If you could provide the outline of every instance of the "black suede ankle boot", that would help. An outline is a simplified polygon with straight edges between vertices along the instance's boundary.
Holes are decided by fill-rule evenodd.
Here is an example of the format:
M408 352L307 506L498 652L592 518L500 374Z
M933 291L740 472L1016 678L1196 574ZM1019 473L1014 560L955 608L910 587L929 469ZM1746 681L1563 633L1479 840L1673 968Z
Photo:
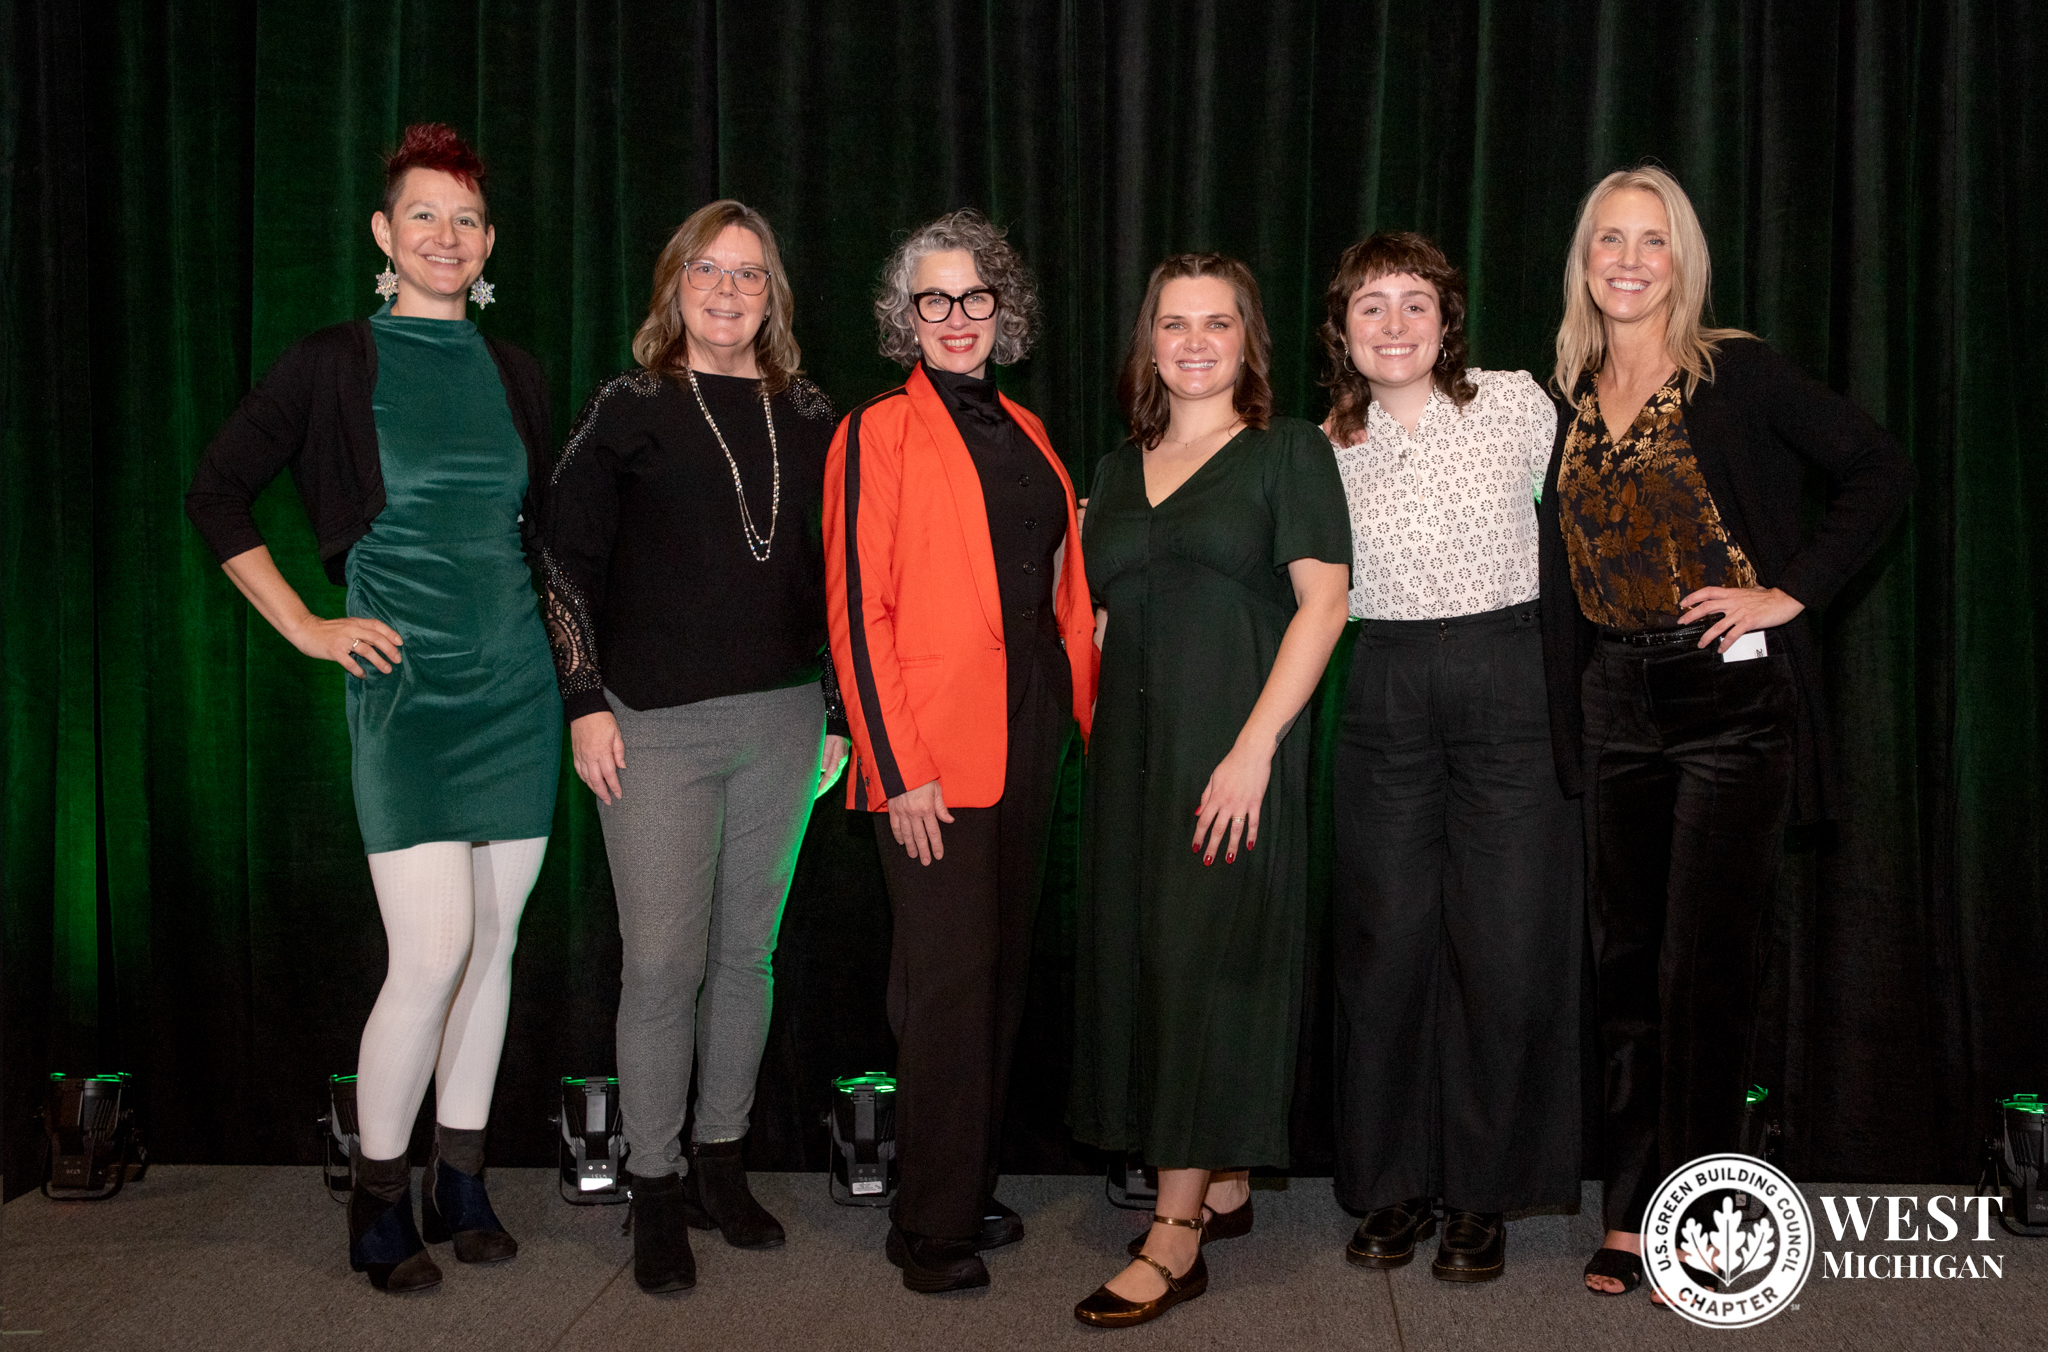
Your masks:
M374 1287L397 1294L428 1289L439 1284L442 1275L422 1241L414 1222L411 1194L411 1166L404 1155L388 1160L370 1160L358 1152L352 1159L353 1185L348 1216L351 1269L367 1273Z
M753 1198L741 1160L741 1140L722 1142L693 1142L690 1147L690 1172L684 1183L690 1208L690 1223L700 1229L718 1228L730 1245L756 1250L781 1246L786 1240L783 1226Z
M493 1263L508 1260L518 1252L518 1242L506 1232L490 1204L483 1179L483 1131L447 1128L436 1124L436 1146L423 1181L422 1218L425 1241L431 1245L453 1240L456 1256L463 1263Z
M697 1282L694 1256L690 1247L683 1180L674 1173L651 1178L627 1172L630 1199L627 1225L632 1234L635 1281L644 1292L668 1292L690 1289Z

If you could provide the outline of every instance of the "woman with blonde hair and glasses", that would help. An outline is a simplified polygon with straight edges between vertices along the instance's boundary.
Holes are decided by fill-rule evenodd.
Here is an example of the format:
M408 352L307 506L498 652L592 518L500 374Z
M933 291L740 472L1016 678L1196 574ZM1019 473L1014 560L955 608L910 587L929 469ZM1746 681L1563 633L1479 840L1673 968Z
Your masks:
M1540 511L1541 597L1555 764L1567 792L1584 792L1590 900L1605 1081L1605 1241L1585 1270L1588 1291L1617 1296L1641 1283L1641 1223L1650 1193L1672 1169L1704 1153L1735 1148L1749 1070L1760 936L1775 891L1784 824L1838 812L1810 612L1826 604L1875 553L1909 496L1914 471L1891 437L1854 406L1747 333L1705 324L1711 260L1691 202L1671 174L1646 166L1609 174L1586 196L1568 254L1554 381L1564 405ZM1810 466L1828 479L1825 509L1813 531L1802 529L1802 482Z
M776 932L812 804L839 775L848 745L827 650L821 516L824 461L834 419L828 399L800 373L791 290L768 221L747 205L724 199L699 209L676 230L657 260L650 310L632 345L638 367L600 385L578 420L554 472L545 554L548 623L576 772L596 796L616 894L624 957L616 1030L623 1130L629 1147L635 1279L647 1291L683 1290L696 1281L686 1225L717 1229L738 1248L780 1246L784 1229L752 1197L740 1159L770 1017ZM694 1051L698 1090L690 1142L682 1140Z

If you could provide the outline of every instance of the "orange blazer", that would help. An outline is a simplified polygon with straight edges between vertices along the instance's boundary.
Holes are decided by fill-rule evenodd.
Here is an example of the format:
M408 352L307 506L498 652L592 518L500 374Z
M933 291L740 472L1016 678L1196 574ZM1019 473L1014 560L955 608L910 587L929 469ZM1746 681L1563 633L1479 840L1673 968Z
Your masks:
M988 807L1000 801L1006 773L1008 696L1003 618L984 498L973 459L943 402L919 367L899 386L854 409L840 422L828 454L823 512L830 638L835 665L855 744L855 763L848 775L848 807L885 811L888 798L938 778L948 807ZM1037 417L1005 397L1001 403L1038 447L1066 493L1067 530L1055 598L1056 620L1072 670L1073 712L1085 739L1090 729L1098 660L1072 484Z

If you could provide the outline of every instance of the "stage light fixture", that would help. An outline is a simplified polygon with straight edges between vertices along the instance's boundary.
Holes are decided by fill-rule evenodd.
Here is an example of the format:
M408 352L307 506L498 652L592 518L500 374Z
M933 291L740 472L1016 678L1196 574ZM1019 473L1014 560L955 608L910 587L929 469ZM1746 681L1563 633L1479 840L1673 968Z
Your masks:
M888 1206L897 1190L894 1094L897 1081L887 1073L872 1071L835 1079L833 1107L827 1115L832 1148L827 1191L836 1204L856 1206Z
M1995 1195L2006 1199L2000 1211L2000 1224L2010 1233L2026 1237L2048 1237L2048 1106L2038 1094L2014 1094L1998 1103L1998 1134L1988 1140L1985 1167L1977 1188L1978 1195Z
M139 1137L133 1108L122 1104L133 1077L127 1073L82 1075L54 1072L50 1076L50 1093L44 1115L47 1157L41 1192L54 1200L102 1200L115 1196L128 1181L140 1179L147 1169L147 1150Z
M353 1160L359 1138L356 1098L356 1074L336 1074L329 1077L329 1112L316 1122L323 1144L323 1181L333 1200L346 1202L353 1188Z
M1740 1152L1768 1162L1774 1162L1778 1153L1782 1134L1782 1126L1767 1105L1771 1091L1762 1085L1753 1085L1746 1091L1738 1133L1738 1147Z
M1105 1178L1105 1194L1111 1204L1121 1209L1149 1211L1155 1208L1157 1201L1157 1170L1146 1165L1138 1153L1133 1151L1126 1154L1112 1157L1107 1166Z
M628 1149L623 1137L619 1111L619 1081L614 1077L564 1077L560 1081L560 1109L553 1120L558 1129L558 1188L564 1200L576 1205L609 1205L629 1200L625 1177Z

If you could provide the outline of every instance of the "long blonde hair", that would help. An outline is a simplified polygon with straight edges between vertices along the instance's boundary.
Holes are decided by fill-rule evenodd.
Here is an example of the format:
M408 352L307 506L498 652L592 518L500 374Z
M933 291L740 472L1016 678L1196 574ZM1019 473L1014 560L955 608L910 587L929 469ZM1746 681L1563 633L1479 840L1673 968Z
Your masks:
M1564 314L1556 339L1557 359L1552 381L1560 394L1570 398L1583 372L1598 372L1604 360L1606 343L1603 316L1591 296L1586 261L1598 209L1613 192L1635 189L1653 194L1662 203L1669 225L1673 278L1666 318L1666 347L1673 364L1686 374L1685 394L1690 399L1701 379L1713 380L1713 357L1720 341L1753 336L1740 329L1708 327L1702 323L1711 290L1711 260L1706 238L1688 196L1670 173L1652 164L1608 173L1584 198L1567 257L1564 278Z
M696 210L675 231L657 259L648 313L632 343L634 359L655 376L683 372L688 362L688 336L682 322L679 293L686 265L701 258L723 230L736 224L757 235L769 276L766 310L753 344L765 394L779 394L800 372L801 351L793 335L793 296L772 229L761 213L736 200L722 199Z

